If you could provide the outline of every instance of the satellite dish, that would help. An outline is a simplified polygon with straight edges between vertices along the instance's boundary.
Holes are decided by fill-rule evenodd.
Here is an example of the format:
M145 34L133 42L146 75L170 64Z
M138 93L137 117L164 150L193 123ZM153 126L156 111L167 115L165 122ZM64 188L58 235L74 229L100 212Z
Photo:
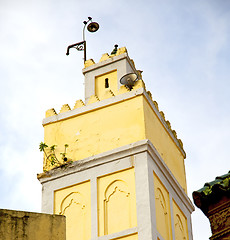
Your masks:
M99 28L99 24L96 22L91 22L87 27L88 31L91 32L96 32Z
M121 84L126 86L131 90L135 83L138 77L137 78L137 74L133 73L129 73L125 75L120 79L120 82Z

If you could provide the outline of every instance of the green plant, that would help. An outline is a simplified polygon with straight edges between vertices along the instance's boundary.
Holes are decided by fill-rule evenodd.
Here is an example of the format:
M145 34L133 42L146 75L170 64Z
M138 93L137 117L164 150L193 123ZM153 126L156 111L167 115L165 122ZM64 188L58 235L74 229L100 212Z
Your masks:
M52 166L56 164L57 163L60 165L61 164L57 158L55 153L55 149L57 145L52 145L50 148L51 153L48 158L50 158L50 162Z
M67 144L63 145L65 146L65 150L64 153L60 153L60 155L61 155L63 160L66 161L67 161L66 154L66 150L69 145Z
M61 166L60 165L62 164L58 159L56 155L55 150L57 146L58 145L53 145L50 147L45 143L41 142L39 145L39 150L43 152L44 152L46 159L47 160L49 161L52 166L57 165ZM66 155L66 153L67 155L66 150L68 146L68 144L66 144L64 145L65 149L64 153L59 153L62 155L62 159L63 161L67 161ZM48 153L47 155L47 148L49 148Z
M47 159L47 153L46 155L45 148L46 148L49 146L44 143L42 141L39 145L39 150L44 152L44 153Z

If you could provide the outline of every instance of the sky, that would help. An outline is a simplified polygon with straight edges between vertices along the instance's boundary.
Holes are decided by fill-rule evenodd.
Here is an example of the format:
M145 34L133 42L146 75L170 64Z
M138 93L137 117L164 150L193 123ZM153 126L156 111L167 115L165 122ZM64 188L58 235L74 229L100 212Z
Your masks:
M80 1L42 0L0 0L0 153L0 208L40 212L41 208L41 186L35 175L42 172L42 156L38 148L43 136L42 120L47 109L54 108L59 112L63 104L68 103L72 108L78 99L84 99L83 54L71 48L69 57L65 56L67 45L82 41L83 22L89 15L101 25L97 33L86 32L87 48L87 58L93 58L97 63L102 54L113 50L114 44L127 47L129 56L134 59L137 68L143 71L142 75L147 89L151 91L153 99L158 102L160 110L164 111L166 118L171 122L172 128L176 130L178 137L182 139L187 156L185 162L188 190L188 195L192 200L192 192L199 189L207 182L214 180L216 176L226 174L230 169L229 159L230 113L229 109L230 99L230 44L230 2L226 0L173 0L115 0ZM194 240L208 239L211 235L209 221L197 207L192 215Z

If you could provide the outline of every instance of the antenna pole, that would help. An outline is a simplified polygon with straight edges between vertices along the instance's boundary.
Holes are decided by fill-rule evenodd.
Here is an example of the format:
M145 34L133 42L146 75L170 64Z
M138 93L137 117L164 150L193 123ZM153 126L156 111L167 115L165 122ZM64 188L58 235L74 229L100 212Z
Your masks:
M84 64L86 60L86 41L84 39Z
M83 22L84 23L83 32L83 41L81 42L70 45L67 47L67 51L66 55L69 55L69 52L70 48L75 48L79 51L84 51L84 64L86 60L86 46L85 33L85 29L88 23L91 21L91 22L88 26L88 28L87 26L88 31L92 32L96 32L99 28L99 24L95 22L92 22L92 17L88 17L88 20Z
M90 17L88 17L88 21L84 21L83 23L84 23L83 31L83 35L84 49L84 63L86 60L86 45L85 34L85 30L86 26L90 20L92 23L92 18Z

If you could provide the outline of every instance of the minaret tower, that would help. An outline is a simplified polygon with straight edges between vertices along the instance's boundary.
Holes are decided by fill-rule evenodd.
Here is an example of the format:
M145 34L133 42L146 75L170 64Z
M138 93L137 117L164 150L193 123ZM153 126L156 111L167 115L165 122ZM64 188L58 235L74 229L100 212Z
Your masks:
M157 102L152 100L151 93L147 91L140 72L136 69L133 61L128 55L126 48L118 48L111 55L103 54L99 62L95 63L92 59L86 61L83 71L85 78L85 100L76 100L75 108L71 110L68 104L63 105L59 114L53 109L48 110L43 121L44 131L44 142L42 148L45 152L44 156L43 173L37 176L42 185L42 211L46 213L53 213L66 215L67 227L67 240L178 240L192 240L191 214L194 208L187 194L185 169L184 164L185 154L181 140L177 138L176 131L171 129L170 122L166 120L163 112L159 111ZM120 85L120 78L128 73L136 73L139 79L131 89L124 85Z

